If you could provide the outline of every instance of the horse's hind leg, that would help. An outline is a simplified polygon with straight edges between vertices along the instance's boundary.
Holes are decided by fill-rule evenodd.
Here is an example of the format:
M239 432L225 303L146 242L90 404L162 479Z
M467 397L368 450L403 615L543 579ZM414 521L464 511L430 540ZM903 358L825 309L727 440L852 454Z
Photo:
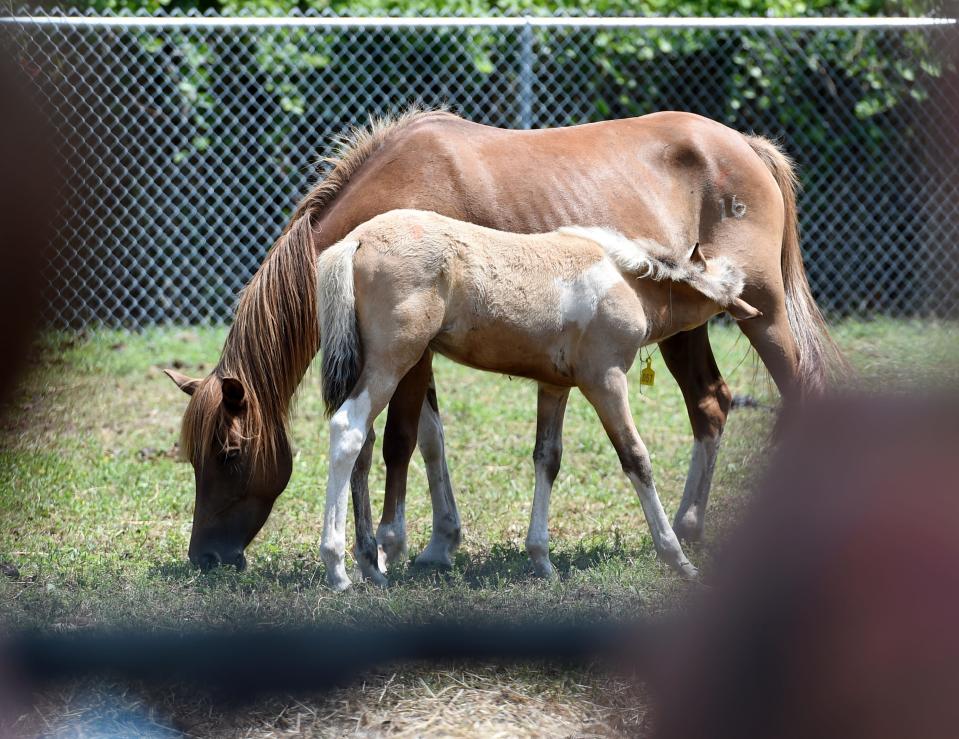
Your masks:
M445 454L444 428L440 417L434 379L431 371L419 423L418 444L425 464L433 512L431 537L427 546L415 559L417 565L451 567L453 553L460 544L461 526Z
M538 576L548 578L555 576L548 552L548 513L552 487L560 467L562 455L562 430L569 389L540 384L538 392L536 439L533 455L535 474L534 496L530 524L526 541L526 548Z
M383 552L388 565L405 558L407 547L407 538L405 516L405 503L409 463L417 442L417 429L430 375L431 353L427 351L410 371L402 379L390 401L384 435L383 458L386 465L386 485L384 503L381 520L376 533L376 541Z
M762 305L762 316L738 322L739 327L747 337L775 382L782 397L783 411L787 412L799 398L801 390L798 367L798 349L789 322L784 298L774 293L763 301L755 297L747 298L755 301L757 305Z
M639 498L659 557L685 579L694 579L699 575L696 569L687 559L676 535L670 525L654 485L650 459L646 448L636 429L628 403L627 385L625 372L620 369L608 371L598 382L580 385L582 391L597 412L609 437L617 452L624 471L635 489Z
M682 499L673 523L673 530L682 541L695 542L701 538L705 522L705 513L720 442L732 398L730 390L722 377L713 355L708 336L708 329L705 325L691 331L678 334L660 343L660 349L667 366L679 385L683 394L694 437L691 458Z

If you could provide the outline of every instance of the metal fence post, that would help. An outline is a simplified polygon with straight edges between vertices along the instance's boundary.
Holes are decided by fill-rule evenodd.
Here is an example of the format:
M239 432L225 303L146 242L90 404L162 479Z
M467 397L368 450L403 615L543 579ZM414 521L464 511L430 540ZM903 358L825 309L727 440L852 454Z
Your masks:
M527 129L532 128L533 66L533 30L530 17L525 15L521 33L519 82L520 128Z

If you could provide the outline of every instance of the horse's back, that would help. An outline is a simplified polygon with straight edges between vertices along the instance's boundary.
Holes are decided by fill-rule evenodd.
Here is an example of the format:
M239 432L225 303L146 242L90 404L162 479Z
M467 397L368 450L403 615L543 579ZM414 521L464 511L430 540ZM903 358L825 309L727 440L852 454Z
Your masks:
M745 206L748 220L761 219L764 227L777 225L774 210L783 208L777 186L743 135L711 119L684 112L659 112L636 118L592 123L563 128L528 130L498 129L447 115L430 116L398 132L373 156L354 184L363 195L365 219L390 208L417 208L509 232L544 233L566 225L608 226L631 237L644 237L685 248L700 240L708 252L714 230L736 226Z

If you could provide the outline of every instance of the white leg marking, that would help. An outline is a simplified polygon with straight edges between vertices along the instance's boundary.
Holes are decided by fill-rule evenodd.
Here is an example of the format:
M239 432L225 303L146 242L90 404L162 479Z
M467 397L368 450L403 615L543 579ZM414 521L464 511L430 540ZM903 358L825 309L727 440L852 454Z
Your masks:
M551 579L555 577L555 572L549 557L548 515L553 481L546 466L538 459L535 464L535 482L533 503L529 528L525 543L528 554L532 561L535 573L540 577Z
M536 440L534 451L535 487L530 523L526 540L526 548L538 577L555 578L555 572L549 558L549 543L548 518L552 487L560 467L562 455L562 432L568 391L557 391L540 385L537 401L537 417Z
M639 497L658 555L685 579L697 579L698 571L687 559L677 537L670 526L652 480L648 484L638 475L628 471L627 475Z
M416 564L451 568L453 553L460 543L460 521L445 456L444 430L439 415L430 403L430 394L435 398L435 390L431 379L430 389L422 408L418 430L418 445L425 464L433 512L432 533L429 545L416 557Z
M672 527L679 538L688 542L694 542L700 539L704 529L706 508L721 438L721 434L714 437L706 437L694 440L689 468L682 499Z
M385 569L389 565L404 560L407 553L407 543L405 513L405 502L397 502L394 518L390 523L382 523L377 527L376 540L379 545L381 566Z
M346 518L350 478L354 464L364 444L370 420L370 400L369 395L365 389L358 397L348 399L334 414L330 422L330 445L329 470L323 532L321 544L321 556L327 568L327 577L330 587L337 591L346 590L352 584L345 570L345 556Z

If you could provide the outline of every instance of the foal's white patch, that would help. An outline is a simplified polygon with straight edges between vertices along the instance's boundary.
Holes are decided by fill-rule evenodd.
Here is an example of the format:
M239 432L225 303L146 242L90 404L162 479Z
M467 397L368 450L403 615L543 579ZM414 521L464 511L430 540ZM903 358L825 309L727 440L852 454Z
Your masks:
M341 454L358 454L365 440L371 407L370 397L368 392L365 388L357 397L347 399L331 418L331 427L334 432L333 443L337 446L331 451L336 458Z
M609 259L605 257L571 280L565 280L558 278L555 282L559 295L560 322L564 325L575 323L580 329L585 329L597 313L600 302L613 286L623 281L621 273Z

